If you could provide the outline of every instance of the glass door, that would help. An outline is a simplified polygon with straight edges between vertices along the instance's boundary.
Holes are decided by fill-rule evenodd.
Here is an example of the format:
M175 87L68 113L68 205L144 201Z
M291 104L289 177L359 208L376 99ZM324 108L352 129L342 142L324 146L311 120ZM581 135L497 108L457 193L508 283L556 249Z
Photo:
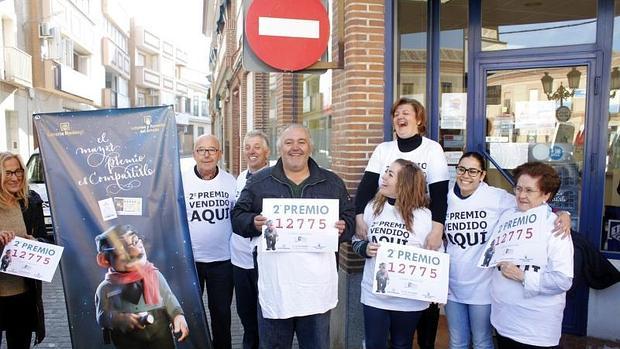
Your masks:
M485 149L490 158L487 177L489 185L500 187L512 192L512 184L507 173L524 162L539 161L550 165L558 172L562 181L561 188L551 203L551 207L570 212L573 222L573 228L577 229L579 225L580 199L584 161L584 130L587 116L586 105L588 70L586 65L580 66L552 67L486 71L486 120Z

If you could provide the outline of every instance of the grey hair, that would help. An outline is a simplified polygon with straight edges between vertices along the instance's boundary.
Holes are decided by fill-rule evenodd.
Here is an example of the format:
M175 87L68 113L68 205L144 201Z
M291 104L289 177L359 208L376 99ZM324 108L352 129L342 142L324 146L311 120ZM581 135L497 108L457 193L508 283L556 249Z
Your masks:
M280 134L277 140L277 145L278 151L279 151L282 145L283 137L284 134L290 130L295 129L302 129L305 131L309 145L312 153L314 150L314 144L311 135L310 130L306 127L300 124L294 123L286 127Z
M243 142L244 146L250 138L256 137L260 137L264 142L264 143L268 149L270 147L269 140L266 134L263 132L259 130L254 130L247 132L244 138Z

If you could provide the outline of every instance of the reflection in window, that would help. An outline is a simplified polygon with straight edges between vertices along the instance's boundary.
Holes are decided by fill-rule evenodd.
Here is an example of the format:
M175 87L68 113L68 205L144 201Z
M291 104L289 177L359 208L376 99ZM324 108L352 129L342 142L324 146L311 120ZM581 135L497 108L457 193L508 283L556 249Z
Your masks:
M607 144L608 148L607 153L607 157L605 183L605 196L604 200L605 210L603 220L603 228L601 234L601 239L600 248L605 251L614 252L620 252L620 91L616 91L620 88L620 1L615 0L615 11L612 54L611 65L609 111Z
M445 151L450 165L455 165L462 154L466 141L465 137L467 105L466 57L466 36L468 24L467 19L468 7L467 0L455 0L441 4L440 37L440 84L439 96L440 120L439 141ZM451 180L455 178L454 166L450 166Z
M427 1L398 0L397 13L397 48L401 51L395 57L399 57L395 69L397 73L395 93L395 98L406 97L415 99L425 105L426 93L426 62L427 50L426 46L427 34L426 30L427 22Z
M567 2L563 0L526 1L482 0L482 50L497 50L557 46L594 43L596 39L597 0L583 0Z

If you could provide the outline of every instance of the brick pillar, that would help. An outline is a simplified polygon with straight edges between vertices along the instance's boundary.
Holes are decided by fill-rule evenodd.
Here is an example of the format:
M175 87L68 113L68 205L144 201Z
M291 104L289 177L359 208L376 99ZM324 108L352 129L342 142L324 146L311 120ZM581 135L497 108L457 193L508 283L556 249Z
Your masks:
M377 144L383 141L384 66L384 1L374 0L339 0L344 2L345 23L344 52L344 69L333 70L332 100L334 109L331 147L332 157L332 169L341 176L353 196L371 154ZM360 301L360 285L364 260L352 252L350 244L342 244L340 248L339 291L339 303L332 315L331 348L360 348L363 337L363 319ZM333 4L334 18L337 18L338 6ZM336 33L338 28L333 28L332 33ZM334 21L335 26L342 24ZM335 46L334 53L339 49Z
M301 74L283 73L277 73L276 103L277 107L278 133L285 127L293 122L302 123L303 119L302 113L303 111L303 78Z
M254 129L266 132L269 124L269 73L254 73Z
M232 110L232 117L231 122L232 130L231 139L227 140L230 144L231 158L231 162L229 167L230 173L236 176L240 173L240 143L242 138L240 138L241 133L240 126L240 120L243 119L241 112L240 95L241 93L239 84L237 86L238 80L236 80L234 86L232 86L231 100Z

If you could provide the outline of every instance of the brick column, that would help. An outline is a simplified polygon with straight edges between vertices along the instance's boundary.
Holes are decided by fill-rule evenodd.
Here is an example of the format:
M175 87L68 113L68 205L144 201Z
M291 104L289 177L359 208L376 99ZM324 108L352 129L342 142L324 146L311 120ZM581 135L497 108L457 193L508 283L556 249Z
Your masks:
M264 131L262 132L267 132L267 128L269 123L269 73L254 73L254 129Z
M303 119L302 113L303 111L303 78L300 74L282 73L277 73L276 103L277 107L278 133L282 131L284 127L295 121L297 123L302 123Z
M331 147L332 157L332 169L341 176L353 196L371 154L377 144L383 141L384 65L384 2L377 0L339 0L344 2L345 23L344 52L344 69L333 71L332 100L334 109ZM349 244L343 244L340 249L339 292L339 303L332 316L331 348L360 348L363 337L363 324L362 307L360 303L360 285L364 260L353 253ZM338 6L333 4L334 18L337 18ZM337 28L333 28L332 33L337 32ZM335 26L341 24L334 20ZM339 48L333 47L335 53Z

